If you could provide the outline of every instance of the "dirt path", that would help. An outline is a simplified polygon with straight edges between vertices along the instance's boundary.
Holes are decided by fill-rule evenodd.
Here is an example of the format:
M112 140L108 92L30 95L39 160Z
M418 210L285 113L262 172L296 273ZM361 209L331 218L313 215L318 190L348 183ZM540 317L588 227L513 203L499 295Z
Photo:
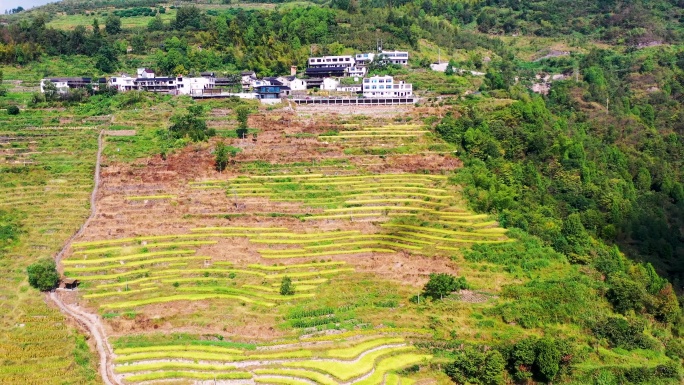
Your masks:
M117 379L113 372L112 357L113 351L107 339L100 318L95 314L90 314L76 306L65 303L61 298L56 290L47 294L47 299L51 301L65 314L71 318L88 331L88 332L94 339L100 360L99 369L103 382L107 385L117 385L122 384ZM90 222L95 216L97 210L96 203L100 180L101 157L104 144L104 130L101 130L98 139L98 147L96 165L94 175L94 185L90 200L90 206L91 210L89 216L77 232L67 240L63 247L55 256L55 262L59 265L66 251L71 245L74 239L81 235Z

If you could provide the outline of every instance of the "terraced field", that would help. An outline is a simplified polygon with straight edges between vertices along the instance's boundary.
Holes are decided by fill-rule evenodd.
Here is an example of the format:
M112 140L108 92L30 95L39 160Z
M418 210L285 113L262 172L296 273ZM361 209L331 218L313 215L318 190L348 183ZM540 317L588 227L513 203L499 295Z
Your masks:
M114 349L117 355L115 371L127 382L148 381L158 379L248 379L260 384L312 384L335 385L344 383L375 384L414 383L409 379L401 377L391 372L412 365L426 362L432 356L419 353L404 337L398 337L396 333L379 334L376 330L375 334L361 333L349 333L323 338L304 338L289 344L275 345L254 345L243 348L228 347L220 342L194 341L195 344L174 345L138 343L143 346L130 348L124 347Z
M431 132L424 129L421 125L411 124L402 124L378 126L376 127L351 124L346 124L343 129L333 134L327 134L319 135L318 139L321 141L334 141L348 148L363 146L382 147L396 147L419 141L425 136L431 136Z
M76 338L72 328L68 328L65 317L45 304L42 295L29 290L25 278L26 266L41 257L50 256L57 252L65 241L81 226L88 210L97 141L99 120L86 117L75 117L59 126L54 125L59 121L57 112L34 114L28 112L16 117L0 116L0 206L0 210L18 219L23 231L18 244L9 249L7 257L0 259L3 275L0 285L0 319L0 384L33 384L92 383L97 377L88 360L88 347L85 341ZM77 365L75 355L81 360Z
M261 307L274 307L280 302L315 297L317 286L340 274L354 271L342 262L315 262L285 265L252 264L245 266L237 266L223 256L207 256L197 255L196 247L203 245L214 245L221 238L245 237L249 239L271 236L297 236L283 228L240 228L225 227L221 228L201 228L190 234L142 237L83 243L75 243L73 257L64 262L65 274L87 283L91 289L82 297L103 309L128 309L140 306L170 302L215 299L250 304ZM279 294L279 285L284 277L290 277L293 281L296 294L285 296Z
M467 211L448 175L431 172L375 171L386 168L387 160L379 155L349 155L350 159L334 158L283 164L251 160L264 149L245 145L244 160L228 174L194 173L177 159L171 171L162 164L124 173L118 166L106 169L98 213L81 238L72 244L61 267L66 275L80 281L79 291L63 294L67 300L99 314L111 336L116 376L121 383L144 383L162 381L268 384L411 384L417 379L399 370L416 365L423 368L433 357L414 347L413 340L430 339L431 331L414 326L425 324L407 303L431 271L454 271L449 258L470 245L512 242L493 219ZM378 148L397 148L421 142L424 147L433 140L418 125L347 127L330 147L355 150L370 143ZM292 283L294 294L281 295L281 286L287 277ZM314 144L305 136L301 141L307 152ZM263 140L268 143L272 131L266 131ZM284 146L271 151L293 152ZM191 158L193 163L202 164L204 158ZM116 146L124 146L125 140L116 140ZM329 137L316 138L322 145Z

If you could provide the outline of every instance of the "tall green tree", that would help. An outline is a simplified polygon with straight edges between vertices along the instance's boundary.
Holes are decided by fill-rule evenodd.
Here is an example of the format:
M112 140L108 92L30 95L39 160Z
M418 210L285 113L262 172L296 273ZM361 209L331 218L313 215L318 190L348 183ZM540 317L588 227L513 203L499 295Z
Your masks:
M114 35L119 34L122 30L121 19L120 17L113 14L111 14L106 18L105 23L105 29L108 35Z
M187 113L180 115L176 115L171 118L172 125L170 126L169 130L172 136L177 139L188 138L194 142L203 141L216 134L215 130L208 128L203 117L204 113L203 107L199 105L192 105L187 108Z
M163 20L159 14L154 17L154 18L150 20L147 26L147 30L151 32L164 30L164 24Z
M46 291L54 289L58 285L60 278L59 274L57 271L55 261L49 258L44 258L35 263L28 266L27 271L29 284L33 287L41 291Z
M431 298L434 300L441 299L446 296L455 291L467 288L467 284L464 277L455 278L455 276L445 273L431 273L429 279L423 289L423 295Z
M198 29L202 28L201 27L201 13L200 9L194 6L184 6L176 9L177 10L174 28L180 30L187 28Z
M145 54L147 51L147 46L145 38L141 33L134 35L131 40L131 46L133 53L140 54Z
M117 51L108 43L104 43L100 48L97 55L96 60L95 67L105 73L111 73L115 71L118 65L118 58Z
M245 106L241 106L236 108L236 112L238 124L238 129L237 127L236 132L239 138L244 138L248 131L248 122L249 116L251 112L250 108Z

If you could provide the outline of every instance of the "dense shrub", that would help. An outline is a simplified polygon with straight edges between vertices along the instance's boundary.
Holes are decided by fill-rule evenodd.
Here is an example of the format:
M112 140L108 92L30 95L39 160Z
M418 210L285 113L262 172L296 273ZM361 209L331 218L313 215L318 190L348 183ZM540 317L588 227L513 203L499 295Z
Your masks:
M291 278L284 276L282 280L280 288L280 294L283 295L294 295L295 293L294 287L293 287Z
M532 237L517 229L512 229L507 234L509 237L516 238L518 242L513 242L501 244L475 244L470 250L464 250L464 256L465 260L473 262L488 262L506 266L512 271L514 267L518 267L525 271L532 271L544 268L549 266L551 262L558 261L564 261L565 257L551 248L542 244L537 237Z
M7 108L7 114L10 115L17 115L21 112L20 111L19 107L15 105L12 105Z
M28 266L27 271L29 284L33 287L39 290L44 291L52 290L58 285L60 278L59 273L57 272L55 260L46 258Z
M156 14L156 10L146 7L136 7L122 10L116 10L112 13L115 15L122 18L126 17L145 16L153 16ZM159 13L166 13L164 12L161 11L165 8L161 7L159 9Z
M456 383L465 383L481 385L497 385L505 383L503 376L506 362L500 352L496 350L492 350L484 351L478 348L468 347L467 348L456 352L456 356L454 362L446 366L445 371L448 376Z
M584 324L594 319L600 310L597 306L596 299L597 295L596 291L592 286L592 282L588 277L581 275L576 275L554 280L534 280L522 285L509 285L504 287L502 297L516 301L501 304L493 309L491 313L500 315L505 322L515 322L526 328L534 328L546 323L561 323L570 322Z
M608 317L596 323L592 329L595 335L599 338L604 338L609 342L611 346L630 350L631 349L642 348L646 349L651 347L649 341L643 333L645 325L644 321L634 320L630 320L620 317Z
M607 294L607 298L611 303L616 311L623 314L631 310L639 312L644 308L646 294L642 286L625 275L627 274L619 273L610 277L608 281L610 288Z
M530 379L546 382L552 382L561 372L569 370L574 354L574 349L570 342L561 339L528 337L513 344L501 346L500 350L505 361L507 370L516 381L526 381Z

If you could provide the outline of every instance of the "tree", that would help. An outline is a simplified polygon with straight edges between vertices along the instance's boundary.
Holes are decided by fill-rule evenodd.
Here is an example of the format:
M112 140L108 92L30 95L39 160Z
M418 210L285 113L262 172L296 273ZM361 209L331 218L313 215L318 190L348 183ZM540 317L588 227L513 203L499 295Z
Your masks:
M163 20L160 15L156 15L153 19L150 20L147 26L147 30L151 32L164 30L164 24Z
M96 17L93 21L92 28L93 26L93 37L97 39L98 39L101 37L101 33L98 19Z
M224 171L227 166L228 162L228 152L224 143L223 142L219 142L216 147L215 154L215 166L216 170L220 172Z
M46 101L50 101L55 100L58 96L58 91L56 85L52 82L48 80L44 82L43 89L43 93Z
M120 17L113 14L110 14L107 18L105 22L105 29L108 35L114 35L120 33L122 29L121 26L121 21Z
M20 111L19 107L15 105L12 105L7 108L7 114L10 115L17 115L21 112Z
M134 53L139 54L145 54L147 49L145 37L141 34L137 34L132 37L131 42L131 46Z
M391 60L387 55L383 54L377 54L372 61L368 63L367 68L368 72L381 71L385 70L393 66Z
M652 312L657 319L662 322L674 323L681 316L681 312L679 302L671 284L667 283L654 297L652 302L653 310Z
M175 22L175 29L181 30L187 27L196 29L200 29L201 25L201 16L200 9L194 6L178 7Z
M292 279L286 276L282 279L280 290L280 294L283 295L294 295L295 293L294 287L292 285Z
M451 76L454 75L456 66L456 62L452 59L450 59L446 68L445 73L447 76Z
M215 156L215 164L216 170L220 172L224 171L227 166L229 159L237 155L242 149L230 146L226 146L223 142L219 142L216 147Z
M244 138L248 131L248 119L251 112L249 108L245 106L241 106L237 108L236 107L236 111L238 123L238 127L236 131L238 137L245 139Z
M111 73L115 71L118 65L118 58L116 50L114 50L112 46L108 44L103 44L100 48L97 55L95 66L98 69L106 73Z
M33 287L41 291L48 291L53 289L58 285L60 278L56 268L56 264L54 260L48 258L44 258L33 264L29 265L27 269L29 284Z
M177 139L181 139L187 137L195 142L204 141L216 133L214 129L208 129L205 121L202 117L204 112L202 106L198 105L192 105L188 107L188 112L183 115L176 115L171 118L172 124L169 130L172 136Z
M429 280L423 288L423 295L432 298L433 300L440 299L454 291L467 288L467 284L464 277L457 278L452 275L445 273L431 273Z

